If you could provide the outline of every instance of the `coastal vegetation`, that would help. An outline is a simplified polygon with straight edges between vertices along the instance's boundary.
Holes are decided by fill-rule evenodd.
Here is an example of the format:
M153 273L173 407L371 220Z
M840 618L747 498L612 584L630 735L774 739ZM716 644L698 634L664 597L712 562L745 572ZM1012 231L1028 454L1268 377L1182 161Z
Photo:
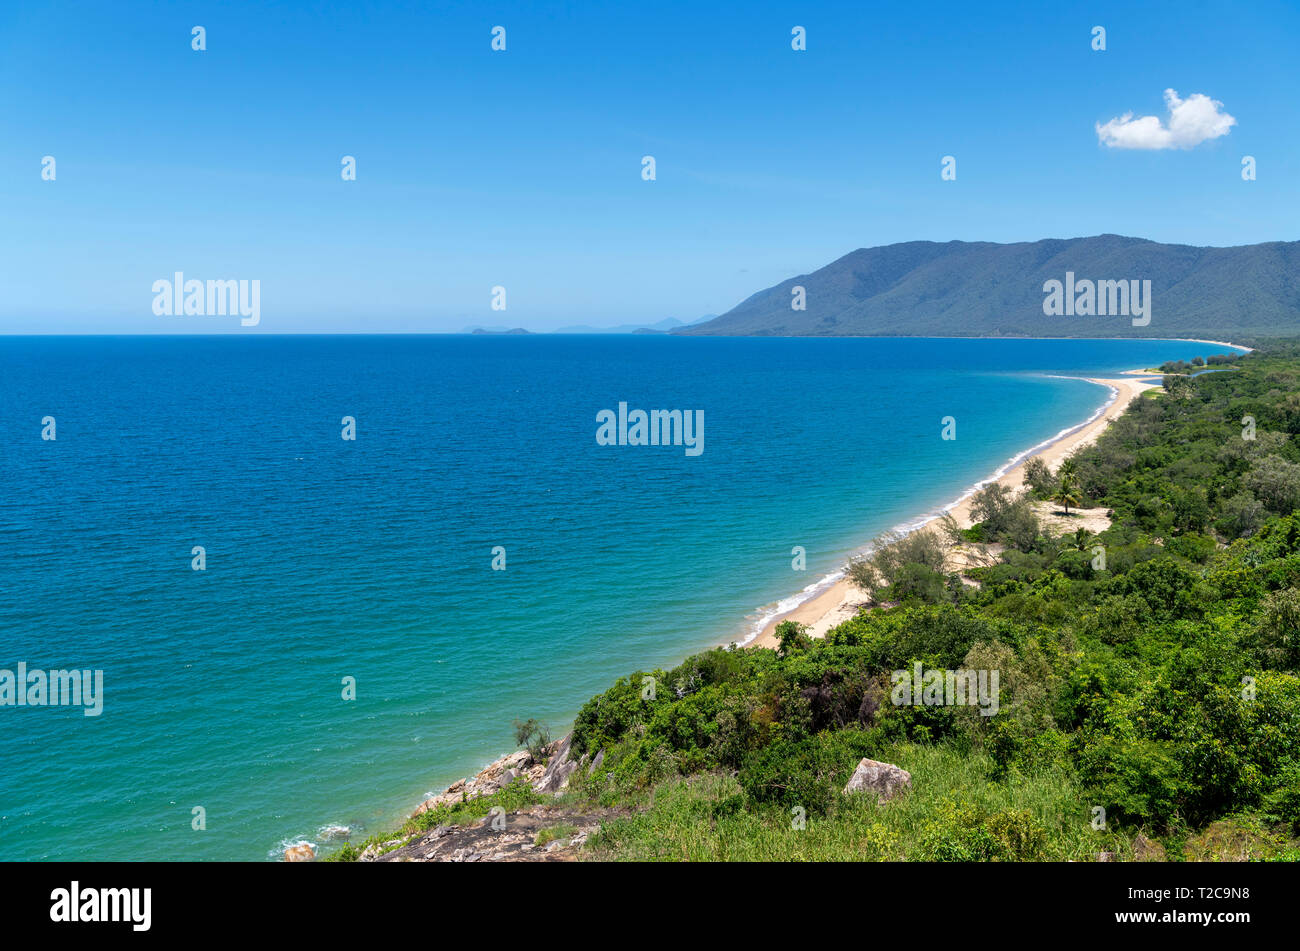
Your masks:
M540 761L544 756L547 748L551 742L551 737L549 728L534 718L530 718L526 720L514 720L513 727L517 746L526 749L534 760Z
M1157 368L1153 368L1150 372L1165 374L1184 374L1200 372L1208 368L1223 368L1235 362L1242 355L1237 353L1213 354L1206 357L1195 357L1190 361L1177 360L1164 362Z
M714 648L669 669L634 671L582 706L573 726L571 754L582 763L556 801L570 808L617 810L583 845L584 857L640 860L897 860L1300 859L1300 464L1300 346L1277 345L1237 361L1240 371L1189 377L1131 405L1093 444L1078 451L1057 472L1027 464L1023 494L992 483L973 502L976 524L890 537L847 570L872 603L819 639L789 621L777 630L779 650ZM898 702L898 673L916 670L998 672L996 712L960 702ZM539 800L522 781L484 798L433 809L409 822L403 835ZM863 757L908 771L911 788L887 801L844 789ZM1034 511L1044 501L1108 512L1109 528L1054 531ZM979 563L952 564L943 534L992 553Z
M1028 501L993 483L975 501L977 537L1004 546L998 564L966 569L978 587L953 584L935 535L923 531L896 540L850 568L856 581L880 603L818 639L790 637L779 652L718 650L691 658L674 670L637 672L583 706L574 727L575 749L606 752L600 769L577 779L571 795L642 807L635 816L612 823L588 845L596 855L624 858L1094 859L1100 853L1206 857L1207 841L1229 838L1257 857L1297 857L1300 813L1300 513L1300 349L1283 348L1240 360L1243 372L1188 379L1185 396L1138 400L1091 446L1079 451L1056 477L1028 466L1029 495L1112 510L1113 525L1094 537L1083 528L1054 538L1039 529ZM1000 670L1001 711L987 718L968 706L900 706L890 703L889 674L919 662L928 668ZM913 791L887 804L841 792L861 756L896 764L912 773ZM662 684L654 702L644 701L638 683L647 676ZM792 809L807 815L803 829L792 826Z

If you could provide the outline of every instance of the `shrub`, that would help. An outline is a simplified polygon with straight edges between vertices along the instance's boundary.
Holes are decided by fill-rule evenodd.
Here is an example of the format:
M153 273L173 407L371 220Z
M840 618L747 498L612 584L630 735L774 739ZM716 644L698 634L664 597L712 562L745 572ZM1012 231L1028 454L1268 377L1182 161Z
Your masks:
M1031 813L1025 810L1007 810L988 817L984 823L992 842L993 858L1005 861L1039 861L1045 858L1047 832Z
M1012 491L997 482L987 485L978 491L972 499L972 518L981 524L984 538L989 541L1006 543L1022 551L1033 549L1039 530L1038 521L1032 510L1029 499L1025 497L1016 497Z
M1249 493L1243 491L1235 494L1224 503L1221 516L1216 524L1216 529L1231 538L1250 537L1261 527L1265 517L1264 506Z
M1200 578L1167 556L1136 564L1132 569L1107 584L1107 590L1120 595L1135 594L1142 598L1154 613L1168 617L1196 617L1203 613L1204 598L1198 598L1197 593Z
M759 803L777 804L787 809L800 806L810 815L824 815L838 799L861 758L877 752L878 740L869 732L851 729L824 733L797 741L777 741L756 752L749 757L738 778L747 796Z
M588 701L580 710L574 722L572 746L578 754L588 752L594 755L597 750L609 747L619 740L636 724L641 722L647 711L647 702L642 699L642 674L638 673L629 678L619 678L612 687Z
M359 861L361 853L357 848L350 843L347 843L336 853L331 857L333 861L340 862L355 862Z
M1047 832L1027 810L1008 810L988 815L973 804L945 798L922 830L920 841L921 858L934 861L972 862L987 861L1035 861L1045 858Z
M870 861L888 861L894 857L898 848L898 836L881 823L873 823L866 831L858 846L861 853Z
M1283 773L1277 786L1265 799L1264 806L1268 814L1276 821L1287 823L1295 832L1300 833L1300 764L1291 766Z
M1097 730L1087 730L1074 736L1070 750L1077 763L1081 779L1093 789L1097 804L1105 808L1109 817L1138 824L1166 824L1177 814L1189 791L1189 785L1183 775L1172 743L1105 734Z
M1293 587L1268 594L1264 600L1256 631L1259 646L1266 662L1271 666L1293 668L1300 666L1300 591Z
M806 650L812 641L808 635L808 626L791 620L786 620L777 625L774 632L778 643L778 656L785 657L797 650Z
M901 597L916 596L926 600L933 598L944 601L942 578L947 559L946 550L938 536L929 530L918 530L908 534L888 533L877 540L877 548L869 554L851 561L848 567L848 574L855 585L878 599L887 589L899 585Z
M1054 488L1054 482L1049 468L1041 457L1036 456L1029 459L1025 464L1023 471L1023 484L1029 488L1036 498L1045 499L1050 495Z
M516 745L527 749L532 759L536 762L541 762L545 758L547 750L551 742L550 729L534 718L530 718L524 721L514 720L513 725Z
M1286 516L1300 506L1300 465L1288 461L1277 455L1269 455L1255 463L1243 479L1243 485L1270 510Z

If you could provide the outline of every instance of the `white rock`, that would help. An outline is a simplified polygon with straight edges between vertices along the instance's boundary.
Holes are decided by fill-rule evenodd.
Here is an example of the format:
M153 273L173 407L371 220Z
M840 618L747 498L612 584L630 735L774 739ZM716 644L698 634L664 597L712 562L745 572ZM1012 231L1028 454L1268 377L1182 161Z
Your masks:
M911 777L909 773L895 765L863 758L844 789L845 794L856 792L873 792L877 794L877 800L880 805L911 788Z

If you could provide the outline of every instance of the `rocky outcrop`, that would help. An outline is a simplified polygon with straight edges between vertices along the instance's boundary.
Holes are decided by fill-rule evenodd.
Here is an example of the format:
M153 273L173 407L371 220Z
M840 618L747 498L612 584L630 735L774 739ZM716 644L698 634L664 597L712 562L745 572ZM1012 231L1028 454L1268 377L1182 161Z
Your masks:
M884 804L911 788L911 777L909 772L891 764L863 758L844 789L845 794L860 792L877 794L877 804Z
M573 773L581 764L571 756L572 733L548 745L544 762L537 762L526 749L507 754L487 766L474 776L458 780L440 794L430 796L418 805L413 814L417 816L437 807L491 794L515 781L526 781L541 793L556 793L566 788ZM603 752L597 755L596 763L603 760Z
M601 822L628 814L626 810L596 809L589 811L549 804L539 804L513 813L489 816L467 825L441 825L381 855L379 848L362 854L360 861L401 862L477 862L508 861L543 862L570 861L577 859L589 836L600 828ZM545 830L550 830L542 845L538 846L539 834ZM563 835L555 836L556 830L563 830Z
M497 809L488 816L466 824L442 824L426 832L368 845L359 856L358 861L439 861L462 862L497 861L562 861L575 859L590 834L598 829L603 818L629 814L627 810L591 809L559 803L542 803L510 814ZM565 789L576 770L589 766L588 773L604 763L603 749L588 763L588 756L573 757L571 733L545 747L543 761L535 761L528 751L518 751L499 758L473 776L454 781L443 793L426 798L412 814L418 816L445 804L453 804L491 794L513 782L528 782L538 792L555 793ZM542 846L537 844L539 831L550 830ZM562 826L563 835L554 834Z
M540 779L547 768L544 764L535 762L527 751L518 751L502 757L487 766L473 777L460 779L450 785L443 793L429 797L419 804L413 814L418 815L442 805L490 794L522 777L531 783Z
M310 862L315 860L315 848L309 843L300 843L287 847L284 852L284 860L287 862Z
M571 756L572 733L568 733L558 744L542 776L533 784L537 792L553 794L565 789L573 772L579 768L579 762Z

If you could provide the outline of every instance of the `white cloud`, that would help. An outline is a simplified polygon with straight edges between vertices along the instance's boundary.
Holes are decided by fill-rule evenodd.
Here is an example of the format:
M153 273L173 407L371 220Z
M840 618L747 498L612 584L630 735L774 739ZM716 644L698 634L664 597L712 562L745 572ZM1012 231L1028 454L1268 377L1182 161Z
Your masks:
M1156 150L1178 148L1189 149L1205 141L1226 135L1237 120L1223 110L1223 103L1199 93L1193 94L1186 99L1180 99L1174 89L1166 89L1164 95L1169 112L1167 124L1156 116L1145 116L1134 118L1131 112L1095 126L1101 144L1111 148Z

